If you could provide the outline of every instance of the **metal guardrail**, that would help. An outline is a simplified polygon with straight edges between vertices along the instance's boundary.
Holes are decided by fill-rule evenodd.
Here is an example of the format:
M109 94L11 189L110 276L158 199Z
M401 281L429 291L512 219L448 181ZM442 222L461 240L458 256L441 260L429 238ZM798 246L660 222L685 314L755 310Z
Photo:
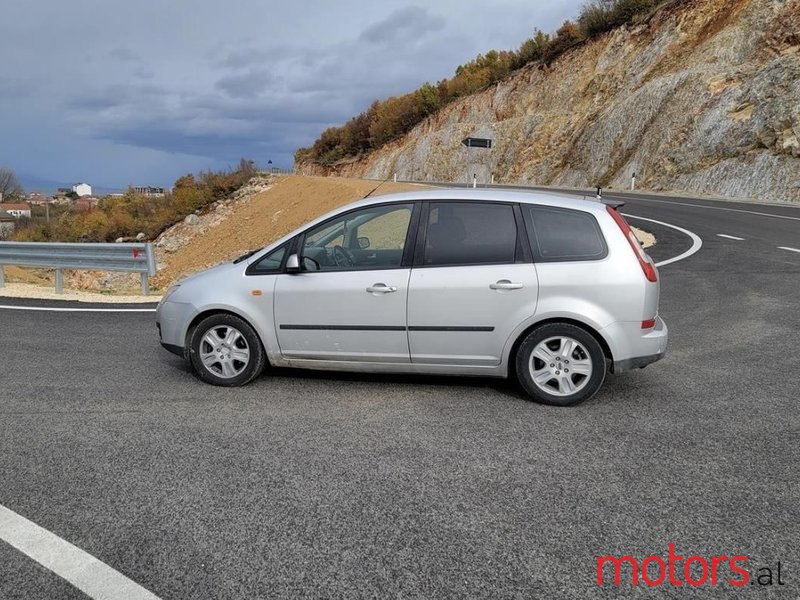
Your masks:
M141 274L141 289L143 295L149 295L149 277L156 274L156 267L154 249L152 243L52 243L30 242L0 242L0 287L4 287L3 265L48 268L55 269L55 293L63 293L63 269L133 272Z

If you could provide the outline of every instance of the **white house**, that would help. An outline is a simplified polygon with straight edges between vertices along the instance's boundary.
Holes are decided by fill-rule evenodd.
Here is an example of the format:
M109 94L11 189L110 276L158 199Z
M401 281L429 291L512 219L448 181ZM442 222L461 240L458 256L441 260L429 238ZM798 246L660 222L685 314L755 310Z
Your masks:
M31 218L31 207L26 203L0 203L0 212L4 211L16 218L25 217Z
M72 186L72 191L74 191L79 197L84 196L92 196L92 189L90 185L86 183L77 183Z

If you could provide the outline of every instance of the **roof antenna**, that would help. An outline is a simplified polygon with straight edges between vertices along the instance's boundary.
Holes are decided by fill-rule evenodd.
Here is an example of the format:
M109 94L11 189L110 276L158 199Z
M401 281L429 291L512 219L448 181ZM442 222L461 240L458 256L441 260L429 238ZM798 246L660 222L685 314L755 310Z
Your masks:
M597 188L596 197L598 200L602 200L602 188L598 186Z
M362 199L365 199L369 197L376 191L384 184L389 181L392 177L393 176L388 176L385 180L381 181L378 185L366 194Z

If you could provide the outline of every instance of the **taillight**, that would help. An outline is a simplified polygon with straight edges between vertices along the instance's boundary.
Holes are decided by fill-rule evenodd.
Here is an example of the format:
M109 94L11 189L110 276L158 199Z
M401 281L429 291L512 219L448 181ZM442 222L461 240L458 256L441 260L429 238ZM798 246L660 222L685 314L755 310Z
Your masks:
M657 273L654 266L649 260L635 235L628 224L619 212L613 206L607 206L607 211L620 228L634 252L638 260L646 279L651 282L657 282Z
M649 319L641 321L641 329L644 330L651 329L655 328L656 323L656 319L654 317L653 319Z

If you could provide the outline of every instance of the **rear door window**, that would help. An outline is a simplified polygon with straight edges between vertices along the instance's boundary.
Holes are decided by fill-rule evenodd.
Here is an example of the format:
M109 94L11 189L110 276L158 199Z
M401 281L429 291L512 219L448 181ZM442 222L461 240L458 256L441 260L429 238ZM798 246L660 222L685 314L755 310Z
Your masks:
M541 262L572 261L585 261L598 260L607 256L607 247L598 223L592 214L581 211L552 207L524 205L522 207L535 260Z
M517 245L517 229L513 206L499 203L461 202L431 202L429 206L423 261L424 266L445 266L514 263Z

